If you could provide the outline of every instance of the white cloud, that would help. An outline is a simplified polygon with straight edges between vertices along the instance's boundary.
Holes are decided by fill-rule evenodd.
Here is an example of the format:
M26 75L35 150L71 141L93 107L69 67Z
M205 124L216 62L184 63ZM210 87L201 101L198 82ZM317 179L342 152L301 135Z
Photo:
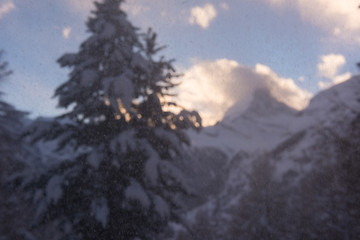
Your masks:
M319 81L318 84L319 88L322 89L326 89L331 87L337 84L339 84L346 81L352 77L350 76L352 76L350 72L346 72L346 73L339 75L335 76L331 81Z
M333 35L338 36L340 35L341 31L342 30L338 27L337 27L333 29Z
M299 8L302 15L304 19L308 19L314 23L324 27L328 27L343 28L346 30L360 30L360 16L358 7L360 2L357 0L348 0L344 1L334 0L298 0Z
M71 31L71 27L65 27L62 32L63 33L63 37L66 39L68 39L70 35Z
M303 109L307 104L312 94L298 87L292 79L281 78L268 67L264 65L257 64L255 68L246 67L234 61L226 59L220 59L215 61L205 61L197 63L185 72L183 84L180 85L178 99L179 103L187 108L198 110L203 118L205 125L212 124L222 119L228 110L236 105L236 111L240 112L246 109L252 98L252 94L255 89L262 88L267 88L276 99L296 109Z
M338 72L341 67L346 63L346 60L344 56L340 54L328 54L330 55L325 55L321 56L321 62L317 65L319 75L323 77L329 78L333 78Z
M346 73L339 75L338 75L333 78L333 82L334 84L338 84L344 82L349 79L351 78L351 74L350 72L346 72Z
M319 26L328 31L335 36L352 41L356 40L360 35L360 25L359 0L295 0L291 1L279 0L264 0L274 6L284 6L295 7L299 12L303 20Z
M271 94L279 101L284 103L293 108L300 110L306 107L312 95L307 91L303 89L296 85L294 80L290 78L283 78L279 76L267 66L260 64L256 64L255 68L255 72L262 75L264 78L263 83L265 87L269 89Z
M14 8L15 10L15 6L14 3L10 1L11 2L7 2L1 5L0 8L0 19L6 14L13 10Z
M305 77L304 76L300 76L298 79L299 82L304 82L305 81Z
M204 7L197 6L192 8L191 11L191 15L189 19L189 23L192 24L196 24L205 29L209 27L210 22L217 16L217 13L215 8L212 4L208 3L203 6Z
M349 72L339 75L338 73L341 68L346 62L346 60L344 56L340 54L327 54L329 55L324 55L320 57L321 61L317 66L318 70L318 75L327 79L327 81L319 81L318 85L320 89L323 89L328 88L336 84L338 84L347 80L352 76Z

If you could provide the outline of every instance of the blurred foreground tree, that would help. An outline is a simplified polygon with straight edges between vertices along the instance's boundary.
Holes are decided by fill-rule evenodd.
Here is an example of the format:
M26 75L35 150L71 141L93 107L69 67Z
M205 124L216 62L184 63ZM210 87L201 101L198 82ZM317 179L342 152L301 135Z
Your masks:
M146 34L140 33L127 19L127 15L119 8L123 0L105 0L101 2L95 2L96 9L86 24L91 35L81 46L77 53L63 55L58 61L61 66L72 68L69 79L56 90L55 94L59 99L59 106L69 108L69 112L52 120L44 122L35 122L29 131L30 138L35 142L56 142L54 158L50 160L47 170L36 174L24 175L24 186L38 206L38 224L52 221L57 223L60 230L65 233L67 239L155 239L157 234L163 230L169 220L176 220L180 195L192 191L180 172L181 158L184 153L184 143L189 143L183 130L192 127L197 129L201 127L201 120L197 111L189 112L172 102L168 101L172 89L178 84L173 79L178 77L170 62L157 54L163 48L157 46L155 33L150 30ZM168 109L179 109L178 114Z
M16 110L15 108L6 102L0 99L0 151L1 159L0 166L1 176L7 176L6 172L12 170L10 165L14 164L14 160L17 156L19 152L15 149L19 146L19 127L22 125L21 122L24 113ZM1 61L3 51L0 50L0 81L6 80L4 79L11 74L11 71L7 69L8 63ZM4 94L0 91L0 97Z
M19 227L22 226L24 220L19 213L19 199L11 184L9 184L9 176L20 169L22 165L20 163L22 150L22 143L20 136L22 129L22 123L25 113L17 110L12 106L0 98L0 223L0 239L14 239L19 236ZM8 63L1 59L4 53L1 49L0 52L0 82L6 79L12 72L8 69ZM0 97L2 97L3 92L0 92Z

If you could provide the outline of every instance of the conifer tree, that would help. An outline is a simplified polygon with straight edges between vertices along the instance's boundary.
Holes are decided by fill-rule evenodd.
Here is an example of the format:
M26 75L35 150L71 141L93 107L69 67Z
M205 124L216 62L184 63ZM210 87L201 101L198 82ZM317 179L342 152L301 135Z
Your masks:
M58 61L61 66L71 68L69 79L56 90L55 95L59 100L59 106L69 108L69 112L45 124L34 123L29 133L34 141L56 141L58 159L48 159L51 163L46 172L33 176L25 181L25 188L32 193L32 199L38 203L38 222L56 221L61 231L69 235L63 237L83 239L153 239L167 224L169 220L176 220L176 209L181 205L178 195L191 191L183 178L179 167L184 148L188 141L183 130L190 127L201 128L201 119L197 112L183 109L175 103L168 100L172 90L178 83L174 80L177 76L171 62L158 54L161 49L156 42L156 35L152 30L142 33L127 20L127 15L119 8L123 0L105 0L101 2L95 2L96 8L87 23L90 37L82 43L77 53L63 55ZM167 109L181 109L177 114Z
M19 159L20 136L22 124L22 118L24 117L25 113L17 110L11 105L4 100L0 99L0 162L0 178L7 176L16 166ZM0 80L1 82L7 78L12 72L8 68L8 63L5 61L1 61L4 52L0 49ZM0 98L3 94L0 90ZM2 183L4 179L0 179Z
M17 215L18 211L19 199L11 184L9 184L9 176L20 169L22 165L20 163L22 155L22 142L20 138L22 127L22 121L26 113L17 110L10 104L0 98L0 207L0 239L13 239L17 237L17 227L21 226L23 219ZM1 59L4 53L1 49L0 52L0 82L6 79L12 72L8 68L8 63ZM0 92L0 97L2 97L3 92Z
M6 102L0 99L0 145L1 163L4 164L9 159L16 159L16 150L13 149L18 146L19 128L21 125L21 119L25 114L19 111L18 111L12 106ZM1 61L1 58L4 52L0 50L0 77L0 81L2 81L12 73L8 68L8 63L4 61ZM5 167L1 167L0 170L5 170ZM0 96L4 94L0 91ZM0 175L3 176L3 174Z

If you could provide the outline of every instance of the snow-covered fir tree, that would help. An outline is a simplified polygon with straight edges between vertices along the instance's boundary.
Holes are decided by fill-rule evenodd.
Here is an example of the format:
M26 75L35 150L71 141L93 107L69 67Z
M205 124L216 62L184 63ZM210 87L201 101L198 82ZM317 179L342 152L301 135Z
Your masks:
M38 205L38 224L51 221L56 223L66 239L155 239L157 234L162 231L169 221L177 219L177 209L181 204L178 196L192 191L181 175L180 167L185 145L189 142L183 130L192 127L197 129L201 127L201 118L197 112L183 109L175 103L168 101L172 89L178 84L172 62L157 54L162 48L156 44L156 34L150 30L143 34L127 20L127 14L119 7L124 0L105 0L101 2L95 2L96 8L87 23L90 37L82 43L77 53L63 55L58 61L61 66L71 68L69 79L57 89L55 95L59 100L59 106L69 108L69 112L43 124L34 123L29 132L31 138L35 141L56 143L57 156L47 160L47 171L25 177L24 186ZM177 112L169 109L180 109Z

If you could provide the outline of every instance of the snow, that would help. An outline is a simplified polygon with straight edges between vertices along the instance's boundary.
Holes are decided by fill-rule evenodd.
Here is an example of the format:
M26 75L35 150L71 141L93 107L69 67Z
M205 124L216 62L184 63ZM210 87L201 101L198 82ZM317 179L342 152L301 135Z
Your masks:
M168 131L162 128L155 128L154 132L156 136L160 138L168 141L172 145L177 146L181 143L179 139L172 131Z
M63 177L59 175L54 175L48 182L46 188L46 198L48 203L52 202L53 201L55 203L61 198L62 194L62 186Z
M231 159L238 151L243 150L247 152L266 151L271 149L291 135L290 126L296 117L297 111L276 100L266 92L262 91L255 91L253 99L246 110L237 115L227 115L223 121L213 126L204 128L199 134L192 130L188 131L193 146L200 147L211 146L224 151ZM237 113L239 111L231 111Z
M163 199L159 196L155 196L154 199L155 211L159 213L160 216L164 218L168 216L170 211L169 207L165 200Z
M91 86L94 83L98 76L97 75L97 71L96 71L92 69L87 69L83 71L82 72L81 74L80 85L85 87L87 86Z
M271 171L271 180L280 184L298 187L304 179L315 170L323 169L333 164L336 159L331 135L336 134L342 137L346 137L345 127L351 124L360 113L360 75L324 91L314 97L307 108L300 112L295 111L274 101L271 97L260 95L254 97L253 101L246 110L237 115L230 116L214 126L204 128L199 135L194 130L189 131L193 147L200 148L209 146L223 151L228 155L227 169L229 170L225 187L222 192L186 214L186 221L194 223L197 213L203 210L210 212L216 202L221 204L219 216L225 213L231 213L232 209L239 207L239 203L243 196L251 190L250 180L259 176L253 175L254 163L265 158L273 167ZM245 153L244 157L238 156L241 152Z
M38 238L35 238L35 236L33 234L28 231L21 229L20 231L23 238L21 239L28 240L35 240ZM3 240L1 237L0 240ZM5 238L3 239L5 240Z
M113 89L114 87L113 91L114 97L115 97L119 96L125 108L129 111L129 110L131 106L134 93L134 87L131 79L129 79L126 75L122 74L124 75L119 76L117 80L114 82Z
M106 24L104 19L102 18L98 18L95 23L94 26L95 33L96 32L100 33L102 30L104 25Z
M92 200L91 207L91 212L97 221L101 223L104 229L107 225L109 212L107 201L104 197L101 198Z
M107 77L103 79L104 92L109 99L110 102L118 113L122 112L124 107L127 111L129 111L132 104L132 100L134 95L134 87L132 81L124 74L123 74L116 77ZM118 102L118 99L120 99L121 103Z
M101 34L101 36L99 37L106 39L110 39L114 37L112 36L114 36L116 32L116 28L112 23L108 21L108 22L105 23L107 24L103 24L103 28Z
M36 191L33 198L34 201L37 202L41 200L44 194L43 190L36 190Z
M145 174L146 176L152 184L156 184L158 179L158 166L160 157L159 156L156 151L151 148L151 149L147 151L150 155L145 164Z
M344 116L340 121L353 118L354 115L360 113L359 101L358 101L360 94L360 76L356 76L341 84L336 85L331 88L321 92L312 99L308 107L303 112L303 116L293 125L303 125L304 128L314 125L332 125L334 122L339 121L339 116Z
M203 128L199 134L192 130L188 131L191 141L193 147L213 147L221 150L226 153L230 160L237 152L243 150L249 153L265 151L270 151L292 136L302 131L316 126L334 129L340 133L342 132L335 124L342 125L340 121L347 119L352 119L356 114L360 113L359 101L360 91L360 76L357 76L345 82L320 93L313 98L307 108L300 112L290 108L283 103L279 102L264 90L255 91L253 99L246 110L242 112L233 111L226 116L223 121L213 126ZM304 149L315 143L310 137L307 143L304 141L298 144L305 144L300 149ZM301 150L299 149L297 155L301 155ZM343 119L339 120L339 116L343 116ZM234 113L239 115L230 115Z
M82 72L83 71L87 69L94 67L92 66L98 64L98 59L95 59L97 58L91 56L87 56L86 59L81 59L81 61L71 73L71 77L73 77L77 74L81 74ZM94 40L95 42L95 39Z
M99 153L95 150L93 150L87 157L87 159L86 159L90 166L91 166L95 169L99 169L98 168L102 160L102 157L100 153Z
M124 131L115 138L112 141L110 146L112 151L115 153L116 152L121 153L125 153L128 151L136 150L138 146L138 143L135 138L135 133L136 133L134 129L132 129Z
M147 60L145 60L143 56L139 53L134 53L132 56L131 64L133 68L135 68L137 67L144 71L148 71L146 70L150 69L149 66L149 64Z
M58 61L62 67L67 66L69 66L75 64L77 60L77 54L64 54Z
M112 60L120 62L123 62L125 59L121 51L122 50L116 49L115 49L112 56L114 59L112 59Z
M130 200L136 200L145 208L149 208L150 204L150 202L149 198L147 194L142 187L139 182L133 179L132 179L129 186L125 189L125 197Z
M177 166L172 163L168 161L162 161L158 164L160 165L161 173L165 175L171 176L174 179L167 179L169 180L168 184L175 184L171 181L176 181L181 182L184 184L183 187L185 187L185 182L184 175L182 171ZM176 182L174 183L176 184Z

